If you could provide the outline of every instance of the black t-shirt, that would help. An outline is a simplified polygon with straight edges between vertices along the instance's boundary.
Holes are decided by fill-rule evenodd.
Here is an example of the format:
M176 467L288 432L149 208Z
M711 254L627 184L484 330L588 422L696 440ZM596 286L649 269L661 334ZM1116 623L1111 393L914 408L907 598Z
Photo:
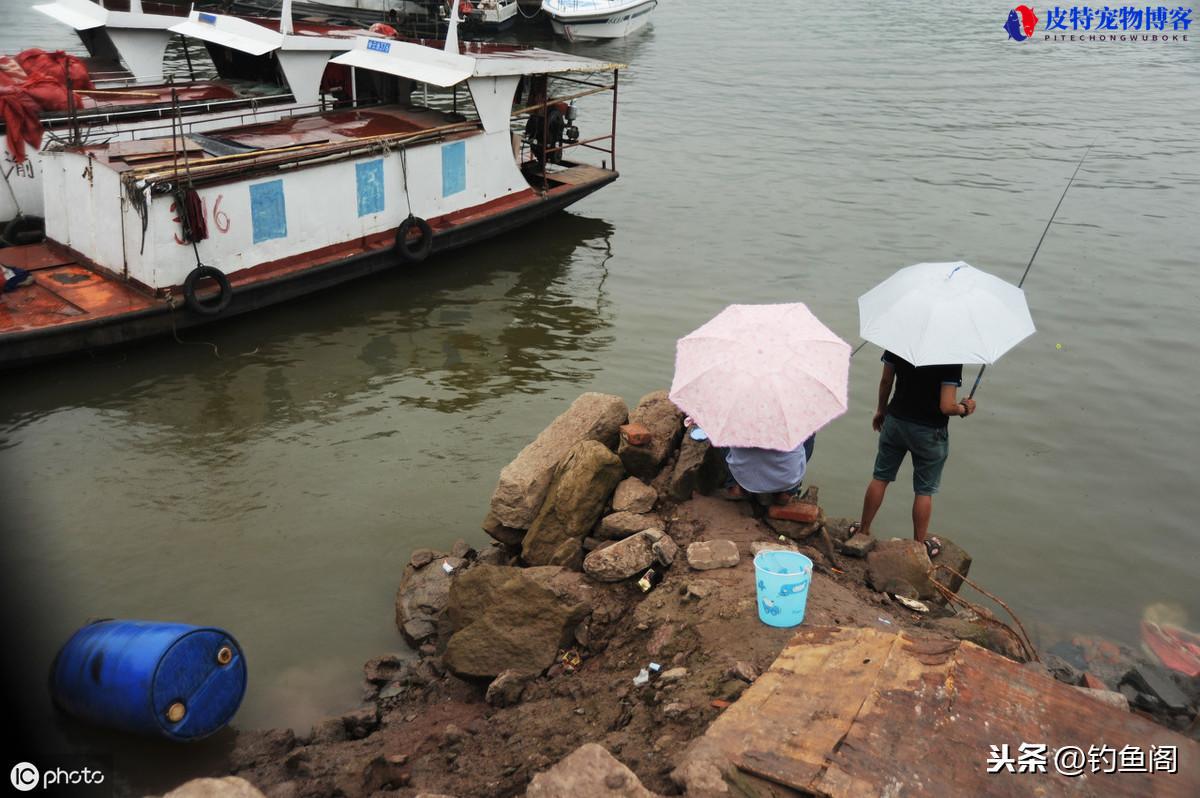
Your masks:
M962 365L936 365L917 367L889 351L885 351L881 359L895 368L896 377L894 393L887 409L889 414L897 418L932 427L947 427L949 417L941 412L940 405L941 387L946 384L962 386Z

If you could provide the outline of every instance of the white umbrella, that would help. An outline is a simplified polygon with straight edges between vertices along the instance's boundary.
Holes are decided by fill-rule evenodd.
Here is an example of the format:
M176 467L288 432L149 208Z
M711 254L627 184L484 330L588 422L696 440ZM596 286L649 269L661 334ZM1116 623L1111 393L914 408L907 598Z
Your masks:
M918 366L941 364L990 364L1035 331L1023 290L962 261L943 263L923 263L904 268L859 298L860 336Z

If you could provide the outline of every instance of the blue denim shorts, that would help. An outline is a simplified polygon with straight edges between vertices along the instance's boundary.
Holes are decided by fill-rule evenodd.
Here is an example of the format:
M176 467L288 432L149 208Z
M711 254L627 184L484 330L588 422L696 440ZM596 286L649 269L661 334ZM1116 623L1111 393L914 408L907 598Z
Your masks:
M896 418L890 414L885 417L879 437L878 448L873 475L875 479L888 482L894 482L905 455L911 452L913 463L913 486L915 495L932 495L937 492L949 448L947 427L931 427Z

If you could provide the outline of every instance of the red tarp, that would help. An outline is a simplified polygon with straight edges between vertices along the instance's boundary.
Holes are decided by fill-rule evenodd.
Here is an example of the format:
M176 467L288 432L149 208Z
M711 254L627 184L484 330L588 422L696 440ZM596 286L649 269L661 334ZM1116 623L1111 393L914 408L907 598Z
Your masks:
M42 110L59 112L68 110L68 79L73 90L88 90L93 85L85 65L77 58L62 51L48 52L33 47L14 57L0 56L0 112L5 120L8 149L17 163L25 161L25 144L40 147L43 132L39 114Z

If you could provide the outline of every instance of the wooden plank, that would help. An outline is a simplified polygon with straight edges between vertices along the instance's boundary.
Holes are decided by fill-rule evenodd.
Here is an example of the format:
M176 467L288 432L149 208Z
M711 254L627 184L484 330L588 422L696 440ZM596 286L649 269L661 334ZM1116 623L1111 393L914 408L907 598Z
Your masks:
M714 722L694 750L705 757L718 756L748 773L805 793L834 798L874 795L1104 796L1161 796L1171 798L1200 795L1200 745L1140 716L1112 708L1067 685L971 644L868 629L812 629L804 630L791 641L768 671ZM1113 753L1129 746L1144 751L1149 762L1151 746L1175 748L1177 772L1091 772L1086 755L1104 746ZM1017 758L1022 744L1046 745L1045 772L987 772L992 746L1009 745L1010 756ZM1084 772L1076 777L1060 773L1055 766L1055 751L1075 746L1085 755Z
M589 165L577 165L564 170L547 173L547 179L569 185L579 185L602 179L612 174L610 170L606 170Z
M175 152L182 152L185 148L188 152L203 151L203 147L198 143L185 139L181 142L178 138L174 139L168 137L166 138L145 139L113 142L108 145L108 151L111 157L129 158L126 156L137 156L151 154L169 154Z

